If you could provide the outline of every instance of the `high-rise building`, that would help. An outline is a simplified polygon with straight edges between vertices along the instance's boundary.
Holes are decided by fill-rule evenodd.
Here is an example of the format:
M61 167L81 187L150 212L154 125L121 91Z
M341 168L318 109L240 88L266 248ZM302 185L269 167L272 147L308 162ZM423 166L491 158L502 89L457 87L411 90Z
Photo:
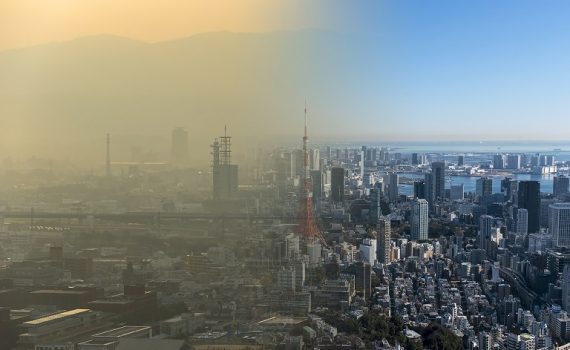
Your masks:
M320 168L320 151L318 148L314 149L309 150L309 166L310 170L319 170Z
M458 158L457 165L461 167L462 166L464 166L464 157L463 155L459 155Z
M452 185L450 190L451 200L459 201L464 200L464 184L460 184L458 185Z
M518 181L513 179L509 177L507 177L502 180L501 181L501 192L505 192L506 199L507 201L511 201L512 203L516 203L518 188Z
M360 260L369 264L374 266L377 261L377 240L370 238L365 238L359 246L359 250Z
M528 233L538 233L540 229L540 204L541 200L540 195L540 183L537 181L520 181L518 188L518 207L521 208L527 209L528 213Z
M307 243L306 246L306 251L309 258L309 262L310 266L317 266L321 264L322 245L317 242L313 242L315 243Z
M424 180L420 180L418 181L414 181L414 198L419 199L426 199L426 195L425 182Z
M335 203L339 203L343 202L344 198L345 176L345 172L344 168L340 167L333 167L331 170L331 200Z
M560 278L562 293L561 299L562 303L562 308L567 312L569 312L570 308L570 265L566 264L564 266L562 274Z
M215 139L212 145L213 167L213 197L217 200L227 199L234 196L238 190L238 166L234 164L231 164L231 137L225 133L219 140Z
M438 201L445 199L445 162L432 162L431 165L431 177L430 186L427 187L428 191L428 195L426 196L431 205Z
M433 178L433 174L431 173L425 173L424 176L424 185L425 197L424 197L428 202L431 208L434 202Z
M317 204L322 199L322 195L324 190L323 179L323 175L321 171L319 170L312 170L310 174L311 175L312 191L313 196L315 204Z
M493 168L496 169L504 169L505 167L505 162L504 155L500 154L495 154L493 158Z
M528 234L528 210L523 208L518 208L516 211L516 233L519 234Z
M388 201L392 203L397 201L399 194L399 177L397 173L390 173L383 176L383 182L385 194L388 199Z
M291 154L292 159L293 175L294 176L298 177L299 179L304 180L305 173L304 162L305 162L304 155L304 151L301 149L296 149L298 150L294 150ZM303 185L302 181L301 180L300 184Z
M509 154L507 158L507 168L510 169L520 169L521 165L521 159L520 155L513 154Z
M283 266L277 273L277 287L283 291L295 291L296 279L296 272L294 267L292 266L287 267L287 268Z
M428 238L429 217L428 216L428 202L424 199L418 199L412 203L411 224L411 238L414 240L427 240Z
M479 248L487 250L489 241L491 240L494 218L489 215L483 215L480 217L479 238Z
M561 197L569 193L569 186L570 182L568 177L562 175L560 176L555 176L553 180L553 195L556 197Z
M364 299L368 299L370 297L372 289L371 285L371 281L372 265L364 262L359 262L354 264L356 268L355 279L355 289L363 294Z
M412 153L411 158L411 163L412 165L416 165L420 164L417 162L419 161L418 158L418 153Z
M381 218L378 222L377 227L378 245L377 258L379 263L386 264L390 262L390 253L391 231L391 224L389 219L385 218Z
M363 149L360 151L359 158L359 174L361 179L365 178L364 177L365 161L365 148L363 145Z
M171 140L171 159L174 164L183 164L188 162L189 151L188 138L188 133L185 129L181 127L177 127L172 131Z
M382 192L381 185L378 181L370 191L370 221L372 224L377 223L380 218L382 214L381 208L381 204Z
M553 245L559 247L570 247L570 203L554 203L549 205L549 219L550 217L549 229L553 239Z
M292 266L295 272L295 291L299 292L303 289L305 282L306 277L305 274L305 262L300 259L298 259L291 262L291 266Z
M481 197L486 197L491 195L492 193L492 178L482 177L476 180L476 196Z

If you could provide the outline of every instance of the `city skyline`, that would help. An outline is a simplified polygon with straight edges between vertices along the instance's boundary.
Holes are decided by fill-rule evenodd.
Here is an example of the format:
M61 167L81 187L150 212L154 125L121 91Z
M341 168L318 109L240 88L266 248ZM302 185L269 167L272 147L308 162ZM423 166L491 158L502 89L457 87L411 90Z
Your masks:
M427 4L417 1L402 3L365 1L350 5L342 1L316 1L302 7L299 2L276 1L266 7L262 1L249 0L231 15L230 2L219 0L228 11L222 13L204 1L180 6L181 2L170 0L161 7L155 2L128 10L129 2L74 3L58 0L51 7L28 1L9 1L0 4L0 72L5 78L0 84L1 119L12 132L1 132L0 156L45 156L42 152L73 158L70 149L81 149L85 155L92 153L82 143L92 143L106 133L135 134L156 139L178 125L186 127L196 144L207 148L211 136L204 136L229 123L236 137L253 141L252 146L274 142L293 143L302 123L302 100L308 99L314 140L337 140L341 142L481 141L564 140L570 123L566 117L569 74L566 37L570 34L564 17L569 5L561 0L539 5L530 1L482 2L466 4L444 1ZM195 62L192 49L232 59ZM135 56L140 63L125 71L104 62L129 61ZM206 27L203 21L187 21L189 14L213 19ZM211 72L215 76L192 79L195 70ZM86 84L94 78L79 70L89 66L99 83ZM165 62L173 62L172 71L164 70ZM80 140L65 136L86 133ZM97 56L90 55L89 49L97 47ZM222 76L231 79L223 87ZM172 79L176 74L189 80ZM133 121L140 120L136 128L132 128ZM29 24L37 17L35 27ZM23 31L24 25L34 30ZM164 26L172 15L172 23Z
M570 98L570 1L358 0L0 0L0 350L205 350L210 349L281 350L373 349L392 350L570 350L570 120L567 116Z

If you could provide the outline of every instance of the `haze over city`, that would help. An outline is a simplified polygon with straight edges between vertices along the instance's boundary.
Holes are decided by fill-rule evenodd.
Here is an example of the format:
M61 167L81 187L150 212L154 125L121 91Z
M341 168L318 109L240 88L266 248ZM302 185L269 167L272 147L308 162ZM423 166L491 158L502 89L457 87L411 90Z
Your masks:
M0 0L0 350L311 350L344 349L405 350L570 350L570 93L570 1L500 1L191 0Z
M145 1L145 5L127 1L4 1L0 4L0 52L2 136L0 154L17 158L35 156L94 161L102 156L100 145L107 131L115 135L117 156L126 158L131 148L157 141L152 151L163 156L168 151L168 130L176 125L189 128L194 148L207 143L206 134L227 125L235 136L244 136L237 147L245 149L276 139L287 143L302 127L302 103L307 98L314 139L347 141L484 140L564 140L566 132L550 125L566 126L568 83L568 29L565 22L569 4L551 1L546 6L524 1L462 3L444 1L428 4L418 1L405 3L364 1L353 4L341 1L284 2L244 1Z

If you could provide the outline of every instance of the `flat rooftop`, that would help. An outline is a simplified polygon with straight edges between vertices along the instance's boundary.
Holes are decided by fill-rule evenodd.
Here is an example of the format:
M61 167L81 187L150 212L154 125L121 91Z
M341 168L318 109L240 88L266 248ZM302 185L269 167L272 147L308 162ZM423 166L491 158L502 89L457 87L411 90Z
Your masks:
M301 317L291 317L279 316L275 316L258 322L259 325L296 325L301 323L307 320L307 318Z
M106 346L114 344L117 341L115 340L87 340L89 341L82 342L77 345L89 345Z
M70 310L63 312L50 315L33 320L29 321L23 323L24 326L35 326L50 322L57 320L62 319L87 313L92 311L89 309L73 309L75 310Z
M119 328L118 328L99 333L92 336L94 338L118 338L127 336L131 334L152 329L148 326L124 326Z
M72 295L83 295L88 293L88 291L72 290L50 290L46 289L44 290L38 290L30 292L30 294L53 294Z

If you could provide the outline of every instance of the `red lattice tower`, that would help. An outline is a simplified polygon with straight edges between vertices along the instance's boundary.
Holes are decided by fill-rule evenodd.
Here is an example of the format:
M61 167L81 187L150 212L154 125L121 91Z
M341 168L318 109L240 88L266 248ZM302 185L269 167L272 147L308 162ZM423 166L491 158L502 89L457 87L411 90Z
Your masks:
M299 207L297 234L307 242L317 242L317 241L326 246L326 241L316 223L314 212L314 206L313 202L311 182L309 166L308 141L307 114L307 109L305 103L305 126L303 140L303 154L304 158L303 169L303 185L301 189Z

